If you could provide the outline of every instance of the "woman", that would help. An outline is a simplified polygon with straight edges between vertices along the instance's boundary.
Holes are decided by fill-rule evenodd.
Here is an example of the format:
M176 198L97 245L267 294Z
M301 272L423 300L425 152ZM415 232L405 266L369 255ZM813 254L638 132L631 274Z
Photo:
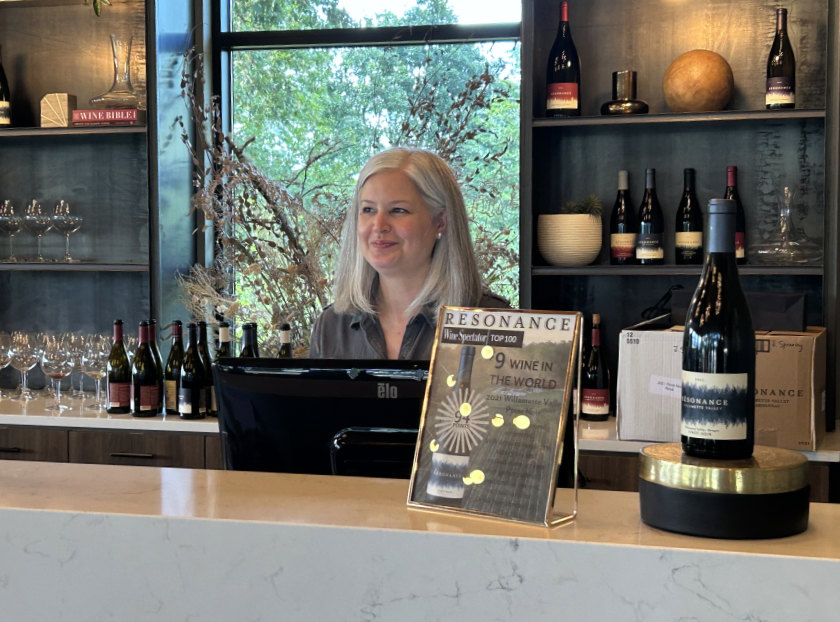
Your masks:
M313 325L310 352L312 358L430 359L439 306L446 305L496 308L509 306L508 302L484 289L476 266L463 198L452 171L444 161L433 153L419 149L393 148L373 156L362 169L344 225L336 275L335 302L324 309Z

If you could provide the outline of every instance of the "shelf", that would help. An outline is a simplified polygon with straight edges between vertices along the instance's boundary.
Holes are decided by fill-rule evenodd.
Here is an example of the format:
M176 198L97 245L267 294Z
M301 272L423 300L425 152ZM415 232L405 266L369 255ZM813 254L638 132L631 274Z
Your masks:
M532 266L532 276L623 276L627 275L640 276L671 276L694 275L699 276L703 266L697 265L675 265L645 266L633 265L629 266L611 265L589 265L577 267ZM738 267L739 275L759 275L820 276L824 273L822 266L766 266L746 264Z
M553 127L652 124L656 125L678 123L760 121L799 119L825 119L825 110L801 109L792 110L775 110L727 111L700 113L679 113L609 116L595 116L552 118L533 118L533 128Z
M144 134L148 131L146 125L121 125L119 126L81 126L48 128L36 127L17 127L0 130L0 139L10 137L66 136L87 135L95 134L100 135Z
M149 272L149 264L119 263L89 263L85 262L71 263L49 262L20 262L14 263L0 262L0 272L5 271L31 271L78 272Z

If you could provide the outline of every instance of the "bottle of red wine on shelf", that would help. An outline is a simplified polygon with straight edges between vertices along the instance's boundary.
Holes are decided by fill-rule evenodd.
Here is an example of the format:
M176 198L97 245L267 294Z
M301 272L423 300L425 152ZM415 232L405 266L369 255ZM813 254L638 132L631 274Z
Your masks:
M610 374L601 345L600 314L593 314L592 318L591 341L583 364L581 382L581 418L590 421L606 421L610 414L611 403L610 394Z
M724 198L735 201L737 208L736 212L735 231L735 247L736 259L738 264L743 264L747 263L746 247L746 225L745 212L739 194L737 186L737 166L727 166L727 183Z
M637 227L635 208L632 203L629 190L629 176L627 170L619 170L618 175L618 189L610 220L610 263L614 265L635 264L635 254Z
M779 7L776 11L776 32L771 46L767 63L765 100L766 108L771 109L787 109L795 107L796 74L796 67L794 54L787 31L787 9Z
M695 169L687 167L684 171L684 190L676 214L675 237L675 264L703 264L703 217L695 186L696 176Z
M178 411L181 418L188 419L194 419L205 418L207 414L206 401L206 374L199 350L198 338L199 326L191 321L188 325L188 344L181 369L178 402Z
M164 366L157 340L157 320L153 318L149 320L149 342L158 370L158 399L157 412L160 413L164 411Z
M11 124L11 93L5 71L4 70L2 60L2 49L0 46L0 127L9 127Z
M550 52L547 67L546 98L546 116L552 117L577 116L581 115L580 82L580 63L577 50L571 36L568 17L568 2L560 2L560 20L557 34Z
M123 338L123 323L121 319L114 320L113 343L107 365L107 398L108 406L106 410L110 414L126 414L130 412L131 406L131 368L125 348Z
M639 209L638 226L638 233L636 239L636 258L638 263L644 265L660 265L664 263L664 222L662 210L657 197L655 179L655 169L647 168L645 174L645 192Z
M293 356L291 341L291 328L289 323L283 323L280 328L280 345L278 351L278 358L292 358Z
M259 352L257 328L257 323L245 323L242 328L242 345L239 356L242 358L259 358Z
M684 453L700 458L727 459L749 458L752 454L754 438L755 338L750 312L740 283L735 256L734 234L736 206L733 200L711 199L708 209L707 251L701 277L688 309L683 339L681 424L681 440Z
M156 416L159 401L158 392L158 368L151 347L149 339L149 322L145 320L140 322L138 346L135 352L131 367L132 387L132 415L138 417Z
M207 414L211 416L217 416L216 398L214 388L214 384L212 368L213 361L210 355L208 344L207 325L206 321L198 321L198 348L205 374L205 384L204 397Z
M171 349L169 353L164 372L165 392L165 414L170 415L178 415L178 392L181 367L183 363L184 352L182 334L182 322L179 320L173 320L172 325Z

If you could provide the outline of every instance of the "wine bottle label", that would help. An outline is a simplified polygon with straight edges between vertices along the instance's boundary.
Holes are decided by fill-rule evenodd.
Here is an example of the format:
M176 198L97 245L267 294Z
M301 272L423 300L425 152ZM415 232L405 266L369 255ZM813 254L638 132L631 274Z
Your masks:
M140 411L146 411L155 410L157 407L159 394L157 385L140 385Z
M745 256L745 232L735 232L735 251L736 259L743 259Z
M179 391L178 396L178 412L187 415L193 414L191 389L182 387Z
M464 478L467 474L469 455L453 455L440 452L435 452L432 457L432 462L429 479L426 490L427 494L438 497L452 499L463 499L465 487Z
M663 234L659 233L649 233L645 234L639 233L636 238L636 255L637 259L664 259Z
M176 411L178 402L177 381L173 380L165 380L165 408L169 411Z
M583 414L600 415L609 415L610 403L610 395L608 389L590 389L584 388L582 391L581 410Z
M612 258L633 258L635 255L636 241L636 233L612 233L610 236L610 250Z
M547 89L547 104L546 106L548 110L567 109L578 109L579 84L575 83L549 83Z
M685 249L689 249L693 250L702 248L703 238L702 232L676 232L675 237L675 242L676 248L680 250Z
M693 438L715 440L743 440L747 438L748 380L748 373L708 373L682 370L681 435Z
M11 125L10 108L10 103L7 101L0 101L0 125Z
M773 77L766 80L766 105L795 104L795 94L793 88L793 84L791 79L787 77Z
M131 396L132 392L130 383L119 383L113 382L108 384L108 390L109 408L123 408L131 405Z

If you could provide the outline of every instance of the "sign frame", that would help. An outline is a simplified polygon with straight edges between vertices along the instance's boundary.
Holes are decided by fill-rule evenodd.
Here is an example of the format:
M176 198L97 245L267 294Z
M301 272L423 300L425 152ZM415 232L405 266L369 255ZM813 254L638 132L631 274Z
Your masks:
M582 314L578 312L520 310L445 306L440 309L407 500L408 508L481 517L549 527L571 522L577 514L578 408L571 398L582 349ZM571 489L559 496L557 486L567 425L572 425ZM562 496L572 507L559 510L556 497Z

